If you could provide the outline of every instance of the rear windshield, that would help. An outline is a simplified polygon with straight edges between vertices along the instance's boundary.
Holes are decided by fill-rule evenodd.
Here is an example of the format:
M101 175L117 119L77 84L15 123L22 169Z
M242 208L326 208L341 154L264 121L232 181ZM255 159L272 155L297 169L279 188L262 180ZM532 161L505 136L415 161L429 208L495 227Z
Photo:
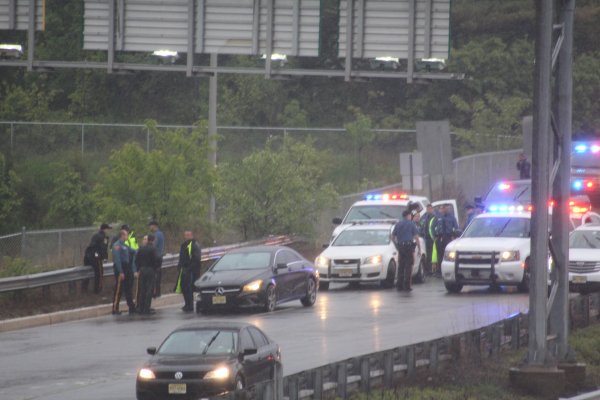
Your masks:
M499 183L493 186L488 193L485 199L486 206L495 203L514 203L527 204L531 203L531 182L525 182L519 183L511 182L504 183Z
M390 229L375 229L373 230L347 230L340 233L332 244L332 246L380 246L390 244Z
M530 218L500 217L491 217L489 218L476 218L469 224L462 237L467 238L490 237L523 238L529 237L530 233Z
M343 223L350 223L354 221L367 220L387 220L391 219L398 220L402 218L402 213L406 208L405 206L388 204L384 204L380 205L375 205L353 206L349 211Z

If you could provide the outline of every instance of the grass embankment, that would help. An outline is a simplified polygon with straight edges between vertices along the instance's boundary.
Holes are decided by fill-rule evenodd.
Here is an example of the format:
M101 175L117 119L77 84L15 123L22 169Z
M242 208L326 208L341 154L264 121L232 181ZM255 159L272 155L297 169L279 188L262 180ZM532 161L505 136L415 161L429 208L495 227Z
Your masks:
M492 358L479 360L462 360L434 376L425 376L418 378L409 386L403 385L388 391L375 391L368 394L356 394L350 397L351 400L396 400L401 399L422 400L531 400L540 398L527 395L510 387L508 379L508 369L517 365L524 359L527 351L523 349L515 353L508 352ZM594 391L600 384L600 323L593 326L575 331L570 338L571 345L577 356L577 361L587 363L587 370L586 387Z

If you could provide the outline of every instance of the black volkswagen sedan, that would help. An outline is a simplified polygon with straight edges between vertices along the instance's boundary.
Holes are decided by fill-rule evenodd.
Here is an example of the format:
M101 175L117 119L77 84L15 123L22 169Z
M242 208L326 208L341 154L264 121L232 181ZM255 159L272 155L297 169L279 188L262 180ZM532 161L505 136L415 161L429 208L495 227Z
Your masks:
M279 346L267 337L263 332L253 325L235 322L209 321L180 327L170 333L157 350L154 346L146 350L152 356L138 372L136 384L137 400L196 399L218 395L247 387L259 382L275 379L276 368L281 368L281 358Z
M256 246L237 249L227 253L222 257L205 273L195 282L196 290L200 295L196 305L198 312L207 312L212 309L235 308L260 308L268 312L274 310L277 304L299 299L306 308L315 304L319 282L318 274L313 264L292 249L284 246Z

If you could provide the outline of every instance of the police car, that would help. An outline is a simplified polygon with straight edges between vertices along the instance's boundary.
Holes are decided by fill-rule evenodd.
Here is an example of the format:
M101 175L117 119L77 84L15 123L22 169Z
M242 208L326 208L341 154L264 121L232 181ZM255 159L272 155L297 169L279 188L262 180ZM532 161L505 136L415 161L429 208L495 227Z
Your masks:
M571 291L585 293L591 289L596 289L600 287L600 224L598 224L598 217L597 213L591 223L583 224L572 232L569 239L569 279Z
M493 211L476 216L460 237L447 245L441 267L443 280L447 290L452 293L457 293L461 291L464 285L510 285L517 286L519 291L525 292L529 291L530 276L529 267L530 245L530 228L531 214L526 206L518 205L501 205L490 207Z
M327 290L331 282L352 283L378 283L385 288L393 288L396 277L397 261L397 250L391 239L391 234L393 227L397 220L392 220L374 222L364 221L355 222L342 228L327 249L322 252L315 260L315 265L318 270L320 278L320 290ZM424 270L425 254L418 253L418 247L415 252L413 271L413 282L420 283L424 282ZM425 252L425 245L423 239L419 237L421 248Z
M402 212L408 208L410 203L416 203L420 205L421 213L425 213L425 208L429 201L426 197L409 195L405 193L369 193L360 201L354 203L350 208L343 219L339 218L333 218L333 225L338 225L333 232L330 241L331 244L338 234L351 225L359 222L392 221L396 222L402 218ZM450 205L453 213L458 219L457 210L457 204L456 200L442 200L431 203L436 209L443 205Z

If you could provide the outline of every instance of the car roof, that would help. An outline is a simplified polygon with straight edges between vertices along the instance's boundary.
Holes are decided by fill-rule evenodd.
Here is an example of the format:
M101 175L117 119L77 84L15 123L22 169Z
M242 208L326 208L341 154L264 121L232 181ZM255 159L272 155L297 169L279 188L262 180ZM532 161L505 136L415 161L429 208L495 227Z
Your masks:
M367 219L366 221L362 221L358 223L353 223L344 229L344 231L353 230L391 230L391 228L397 221L390 221L389 223L383 222L375 222L369 223Z
M278 251L283 249L292 250L292 249L286 246L274 245L259 245L253 246L243 247L231 250L226 253L237 253L258 252L267 252L274 253Z
M487 213L483 213L475 217L476 218L511 218L522 218L531 219L531 213L529 212L489 212Z
M206 321L192 323L184 325L178 327L173 331L190 330L216 329L224 329L239 330L253 325L248 323L235 321L210 320Z

